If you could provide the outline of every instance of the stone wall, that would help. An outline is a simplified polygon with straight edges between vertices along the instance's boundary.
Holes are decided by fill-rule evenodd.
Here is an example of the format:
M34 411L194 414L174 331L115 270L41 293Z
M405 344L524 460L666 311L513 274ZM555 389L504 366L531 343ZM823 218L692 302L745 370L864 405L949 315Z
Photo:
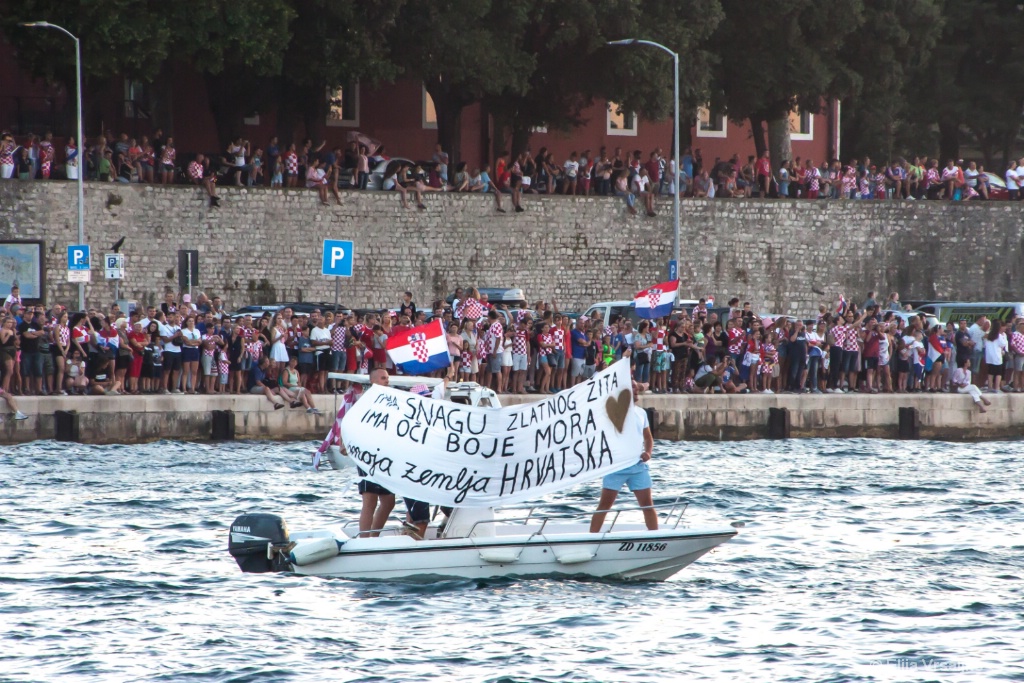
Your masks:
M450 293L455 286L521 286L529 298L557 299L563 309L581 309L599 300L630 298L638 289L663 279L672 247L671 202L659 201L659 217L628 216L620 199L527 196L525 213L496 214L491 198L437 193L426 196L426 211L403 210L395 193L346 192L341 206L322 207L312 191L222 188L222 208L211 209L198 188L86 183L86 236L93 249L93 281L86 290L90 305L110 304L114 286L102 279L101 254L124 235L127 273L120 296L147 301L159 300L167 288L176 289L177 250L187 248L200 250L200 290L223 296L229 307L280 300L334 301L334 279L320 276L322 239L352 239L355 243L355 276L341 281L341 303L354 307L396 306L401 292L409 288L419 303ZM680 276L684 296L714 294L720 302L737 295L764 312L808 314L843 291L857 301L871 288L883 294L895 288L904 299L1024 300L1019 274L1024 270L1024 204L872 201L687 200L682 203ZM75 302L77 287L66 283L66 246L77 241L76 192L73 183L0 181L0 239L44 240L47 301Z
M656 438L679 441L767 439L770 409L788 409L792 438L846 438L861 437L894 438L900 435L900 408L916 408L919 419L919 438L953 441L1012 439L1024 437L1024 396L1013 394L994 396L988 412L980 415L968 396L953 394L854 394L840 396L756 395L643 395L640 405L653 409L652 429ZM275 410L263 396L206 396L18 397L19 407L30 417L20 422L0 413L0 446L56 438L55 411L78 411L80 440L84 443L138 443L162 439L203 440L212 437L213 410L233 411L237 439L264 439L321 440L329 430L341 396L320 394L314 398L325 415L311 415L300 409ZM535 395L500 397L504 407L538 400ZM307 452L296 456L306 463L314 450L312 444Z

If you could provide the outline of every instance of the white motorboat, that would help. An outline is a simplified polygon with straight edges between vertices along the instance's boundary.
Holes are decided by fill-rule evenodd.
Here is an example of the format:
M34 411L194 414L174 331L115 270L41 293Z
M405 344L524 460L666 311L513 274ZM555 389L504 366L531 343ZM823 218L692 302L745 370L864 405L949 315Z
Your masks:
M660 506L659 530L619 520L627 508L610 510L600 533L589 533L589 515L543 514L533 507L522 516L497 518L490 508L456 508L444 525L430 525L423 541L406 534L401 525L386 527L375 537L361 537L355 523L308 531L290 532L282 517L266 514L243 514L232 523L228 547L243 572L285 571L297 574L363 580L401 580L424 581L449 578L483 579L508 577L525 578L578 576L610 579L665 580L738 533L733 526L687 528L681 525L686 505L678 502Z

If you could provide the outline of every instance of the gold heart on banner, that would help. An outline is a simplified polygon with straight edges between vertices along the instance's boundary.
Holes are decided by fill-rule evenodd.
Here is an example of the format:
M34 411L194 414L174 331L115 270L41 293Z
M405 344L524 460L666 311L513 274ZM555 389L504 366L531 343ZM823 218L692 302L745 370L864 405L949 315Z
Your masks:
M609 396L606 400L606 411L608 416L618 432L622 433L627 414L631 406L631 394L629 390L624 389L618 393L618 397L613 397Z

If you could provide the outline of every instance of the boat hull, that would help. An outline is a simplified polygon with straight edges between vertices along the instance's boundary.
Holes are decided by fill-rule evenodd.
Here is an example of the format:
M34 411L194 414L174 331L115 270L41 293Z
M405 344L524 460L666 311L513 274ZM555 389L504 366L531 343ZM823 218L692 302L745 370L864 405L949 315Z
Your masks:
M589 577L606 579L663 581L737 534L735 528L726 528L676 529L661 531L621 531L599 534L531 534L418 541L402 536L344 540L338 555L303 566L291 563L290 568L295 574L362 580L410 580L566 577ZM324 532L312 532L307 538L323 537Z

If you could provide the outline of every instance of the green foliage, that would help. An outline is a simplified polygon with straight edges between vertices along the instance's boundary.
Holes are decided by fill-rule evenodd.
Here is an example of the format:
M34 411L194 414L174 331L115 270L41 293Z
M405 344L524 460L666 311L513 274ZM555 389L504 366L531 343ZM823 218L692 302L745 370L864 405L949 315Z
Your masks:
M721 0L725 15L711 41L711 48L719 60L714 72L713 105L723 108L731 120L739 123L751 118L762 121L780 118L797 106L806 111L820 111L823 98L849 95L860 87L862 76L847 59L846 39L864 22L865 0L846 0L842 2L818 2L814 0Z

